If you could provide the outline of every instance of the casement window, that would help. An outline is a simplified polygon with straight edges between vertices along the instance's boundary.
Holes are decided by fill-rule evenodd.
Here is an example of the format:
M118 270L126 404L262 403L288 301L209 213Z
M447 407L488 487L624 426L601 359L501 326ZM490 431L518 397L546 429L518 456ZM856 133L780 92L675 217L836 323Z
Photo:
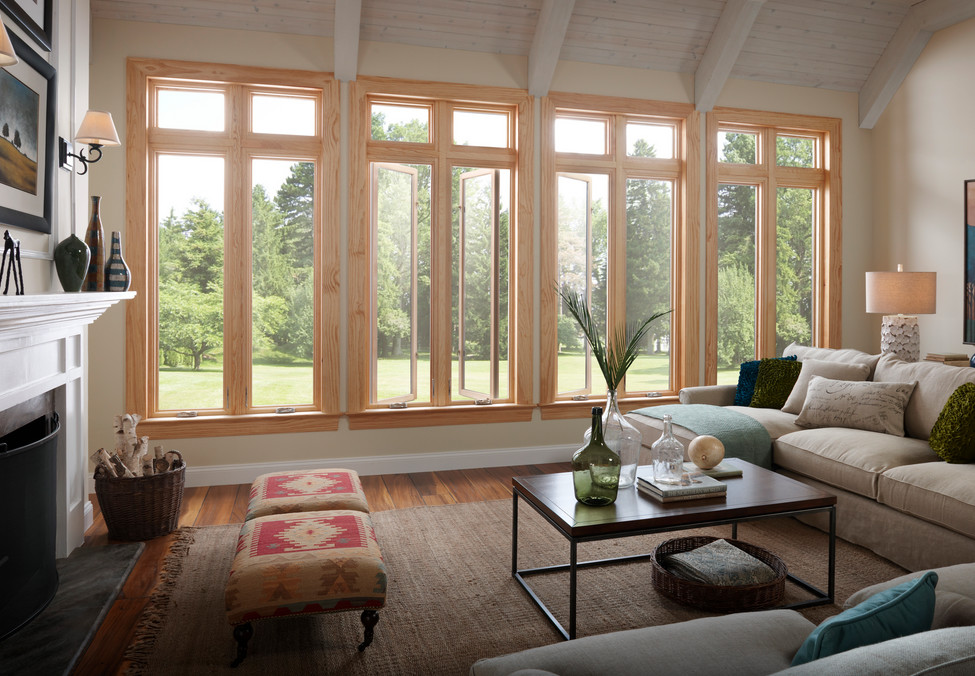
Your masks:
M689 105L554 93L543 101L541 244L541 400L544 417L581 416L593 402L606 398L606 384L572 315L563 308L557 289L584 295L605 337L606 328L641 321L654 313L672 311L655 322L617 394L627 408L672 398L680 387L697 380L697 251L698 116Z
M707 211L707 263L706 382L735 383L741 361L780 355L789 342L833 347L840 343L840 218L840 120L829 118L718 109L707 115L708 196Z
M337 428L338 405L337 184L338 146L337 83L323 74L232 66L132 59L128 65L127 251L137 296L127 309L127 410L141 412L154 436L195 436Z
M521 91L421 82L360 78L353 84L350 165L349 292L350 299L348 408L351 426L452 424L467 422L530 419L531 389L531 98Z

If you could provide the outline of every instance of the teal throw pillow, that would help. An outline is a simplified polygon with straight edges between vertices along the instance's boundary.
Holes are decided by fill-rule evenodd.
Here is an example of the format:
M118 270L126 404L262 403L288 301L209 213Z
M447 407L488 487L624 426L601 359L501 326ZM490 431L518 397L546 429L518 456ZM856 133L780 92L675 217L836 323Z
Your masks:
M929 441L931 448L944 460L949 463L968 463L975 462L975 383L965 383L958 387L949 397L932 429Z
M793 659L792 667L851 649L930 630L933 621L935 601L935 589L938 579L937 573L930 571L919 578L905 582L897 586L875 594L860 604L822 622L807 638Z
M760 364L760 360L754 360L741 363L739 373L739 377L735 395L734 405L739 406L749 406L753 396ZM777 358L778 360L793 361L797 361L797 355L792 356Z
M754 394L749 406L760 408L770 408L781 409L788 399L796 383L801 372L802 366L801 362L775 359L762 359L759 365Z

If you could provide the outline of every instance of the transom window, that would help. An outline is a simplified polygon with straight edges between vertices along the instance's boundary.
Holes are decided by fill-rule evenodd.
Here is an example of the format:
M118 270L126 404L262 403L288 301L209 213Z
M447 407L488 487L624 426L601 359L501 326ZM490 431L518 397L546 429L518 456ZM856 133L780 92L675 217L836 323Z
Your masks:
M790 342L827 346L839 344L839 244L840 222L839 197L839 120L746 111L717 110L708 116L709 156L718 159L709 168L707 275L708 285L706 335L706 377L708 382L736 383L740 362L780 354Z
M695 114L688 107L627 100L553 94L550 106L543 109L543 127L552 129L552 144L543 141L542 304L541 400L542 404L604 398L606 385L583 334L558 297L556 289L584 296L606 341L608 328L641 321L658 312L675 311L656 321L618 393L621 398L637 399L673 395L684 381L686 366L694 361L696 335L685 335L684 295L694 286L687 263L696 236L684 226L693 202L688 176L695 171L695 158L686 151L696 132L687 120ZM543 408L544 415L564 416L553 408Z
M337 126L333 85L320 75L283 72L275 85L276 71L228 66L203 66L191 81L167 73L168 67L157 63L149 76L144 60L132 60L129 67L142 83L142 95L130 91L129 124L142 136L131 150L145 159L129 177L130 262L141 293L130 307L130 329L144 325L145 344L128 341L135 384L128 394L129 410L144 412L156 433L172 420L207 419L211 433L239 433L247 423L228 424L227 416L275 416L276 421L258 423L276 430L284 414L308 417L338 410L333 368L337 363L337 346L324 340L326 326L337 326L337 296L323 284L322 270L338 256L325 242L334 235L335 206L324 201L326 181L333 186L337 152L324 129ZM333 428L336 419L321 417L312 427ZM144 207L136 206L144 193Z
M528 107L526 94L484 88L484 100L454 99L451 85L431 86L441 95L417 96L425 87L385 82L380 86L363 77L357 84L361 113L353 137L364 151L362 163L352 165L353 204L363 198L363 213L354 214L350 247L361 247L369 268L350 267L350 290L355 308L361 301L363 323L350 322L350 362L363 368L350 368L349 411L431 409L464 405L493 406L519 403L519 387L530 387L530 376L522 376L514 363L517 350L530 350L530 339L517 343L519 310L514 300L517 288L530 289L530 264L526 258L520 268L518 234L521 220L517 195L524 194L527 171L518 148ZM353 425L370 425L366 416L351 420Z

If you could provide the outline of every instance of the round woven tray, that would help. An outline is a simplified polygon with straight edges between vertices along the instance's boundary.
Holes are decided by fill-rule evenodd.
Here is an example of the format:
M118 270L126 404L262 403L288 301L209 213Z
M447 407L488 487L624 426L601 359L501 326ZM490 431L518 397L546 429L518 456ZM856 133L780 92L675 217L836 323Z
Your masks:
M665 596L676 602L712 612L734 612L770 608L780 604L784 596L784 588L787 571L785 563L766 549L739 540L724 538L727 542L768 565L777 574L773 580L763 584L735 586L721 586L702 583L679 577L669 572L664 566L665 558L670 555L693 550L719 539L708 536L691 536L668 540L655 547L652 559L652 582L654 587Z
M170 471L148 476L123 478L95 477L95 488L97 499L108 530L109 538L113 540L132 541L146 540L172 532L177 526L185 479L185 464L177 451L173 451L178 457Z

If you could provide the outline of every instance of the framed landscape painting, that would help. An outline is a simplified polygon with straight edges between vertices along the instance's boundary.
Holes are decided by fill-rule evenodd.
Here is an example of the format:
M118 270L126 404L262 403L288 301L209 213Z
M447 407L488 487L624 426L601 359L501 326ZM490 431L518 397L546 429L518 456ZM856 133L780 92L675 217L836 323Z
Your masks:
M975 344L975 179L965 181L965 265L964 280L965 284L964 297L964 334L963 343L968 344Z
M51 233L54 155L55 69L15 34L9 34L20 62L0 69L0 224L8 225L47 233Z
M52 26L52 7L54 0L0 0L0 8L5 12L46 51L50 51L52 46L51 38Z

